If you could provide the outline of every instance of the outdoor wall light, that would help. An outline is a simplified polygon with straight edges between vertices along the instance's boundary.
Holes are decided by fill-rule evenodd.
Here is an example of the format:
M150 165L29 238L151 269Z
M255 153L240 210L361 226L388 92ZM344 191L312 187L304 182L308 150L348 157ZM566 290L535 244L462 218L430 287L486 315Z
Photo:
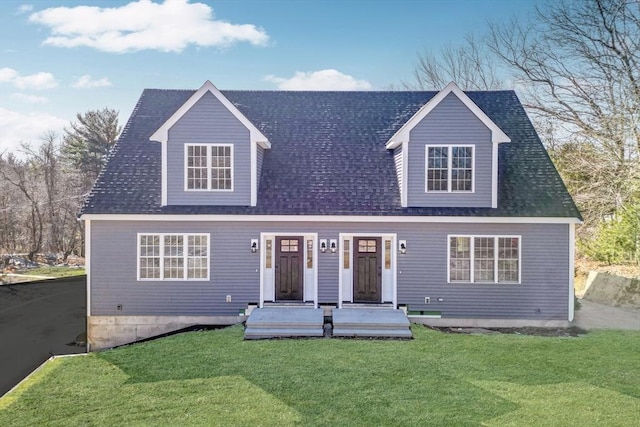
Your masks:
M250 248L252 253L256 253L258 249L258 239L251 239L251 241Z
M407 246L406 240L400 240L399 243L399 252L402 254L406 254Z
M323 239L319 241L320 245L320 251L323 253L325 253L327 249L327 240L325 239Z
M335 239L331 239L330 242L330 249L331 253L335 253L337 250L337 240Z

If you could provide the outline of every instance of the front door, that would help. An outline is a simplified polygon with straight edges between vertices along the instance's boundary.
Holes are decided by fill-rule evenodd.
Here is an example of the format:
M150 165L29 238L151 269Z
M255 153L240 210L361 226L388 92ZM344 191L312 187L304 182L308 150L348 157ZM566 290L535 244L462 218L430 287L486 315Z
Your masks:
M303 237L276 237L275 281L275 295L276 301L301 301L303 298Z
M354 285L353 294L353 302L358 303L381 303L381 276L382 272L381 255L381 238L371 237L354 237L354 258L353 281Z

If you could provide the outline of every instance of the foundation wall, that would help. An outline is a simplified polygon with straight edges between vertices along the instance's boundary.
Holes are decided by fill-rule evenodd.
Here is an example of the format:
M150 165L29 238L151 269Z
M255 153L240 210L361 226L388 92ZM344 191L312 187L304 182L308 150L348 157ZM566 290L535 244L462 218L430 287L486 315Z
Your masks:
M197 325L232 325L246 321L246 316L89 316L87 320L87 351L94 351L113 347L134 342Z

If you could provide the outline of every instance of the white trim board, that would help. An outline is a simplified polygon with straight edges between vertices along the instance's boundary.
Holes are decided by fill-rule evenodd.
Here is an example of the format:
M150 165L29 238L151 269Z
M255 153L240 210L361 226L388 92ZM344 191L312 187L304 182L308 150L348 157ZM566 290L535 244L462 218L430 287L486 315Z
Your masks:
M569 287L568 316L568 321L574 321L575 301L575 291L574 287L575 269L575 224L573 223L569 225L569 269L568 273L569 277Z
M86 284L86 303L87 317L91 317L91 220L87 219L85 222L85 262Z
M83 214L80 219L85 220L120 221L176 221L199 222L205 221L226 222L310 222L373 223L458 223L515 224L580 224L581 222L578 218L566 217L490 217L456 216L404 216L322 215L230 215L200 214L196 215L156 214Z

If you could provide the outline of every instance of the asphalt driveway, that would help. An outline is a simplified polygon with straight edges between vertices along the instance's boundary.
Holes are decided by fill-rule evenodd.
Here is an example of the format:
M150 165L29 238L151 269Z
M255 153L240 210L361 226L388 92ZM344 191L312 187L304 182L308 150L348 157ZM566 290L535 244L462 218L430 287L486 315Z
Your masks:
M86 276L20 284L0 286L0 397L8 391L52 355L83 353L87 350L85 346L69 345L74 342L79 335L86 333Z

